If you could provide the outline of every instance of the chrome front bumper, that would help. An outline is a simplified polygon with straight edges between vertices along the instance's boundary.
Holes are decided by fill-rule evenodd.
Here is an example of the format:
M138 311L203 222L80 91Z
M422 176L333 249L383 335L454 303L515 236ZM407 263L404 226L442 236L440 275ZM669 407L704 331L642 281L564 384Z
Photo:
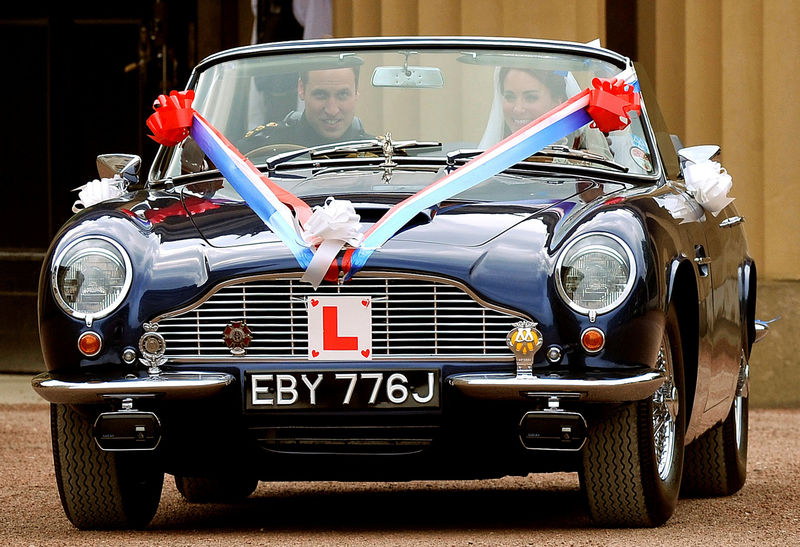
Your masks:
M143 396L156 396L163 400L179 400L208 398L220 392L227 386L234 382L234 376L224 373L200 372L165 372L156 376L90 380L70 378L64 376L45 373L38 375L32 379L32 386L36 393L51 403L66 404L91 404L100 403L110 397L117 398L124 395L132 397Z
M446 381L465 395L475 398L505 400L528 399L534 397L563 397L576 398L586 402L624 402L644 399L652 395L666 381L661 371L637 372L626 375L615 374L604 377L591 377L573 378L506 373L483 374L469 373L450 376Z

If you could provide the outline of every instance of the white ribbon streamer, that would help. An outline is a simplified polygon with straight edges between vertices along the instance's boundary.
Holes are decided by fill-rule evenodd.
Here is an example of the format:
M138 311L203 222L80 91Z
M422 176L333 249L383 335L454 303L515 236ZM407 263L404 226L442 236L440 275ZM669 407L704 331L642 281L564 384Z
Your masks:
M337 200L330 196L326 201L324 206L315 207L311 216L305 224L305 230L302 235L304 240L312 246L318 245L313 258L307 268L301 280L312 284L315 289L318 287L341 248L348 244L354 247L358 247L362 240L360 218L353 207L351 202L347 200Z
M116 174L113 178L105 178L92 180L72 191L79 191L78 198L71 207L74 214L84 209L100 202L118 197L124 193L126 188L126 181Z
M735 199L727 196L732 186L732 179L720 164L709 160L697 163L688 163L684 168L684 176L687 189L695 199L707 211L715 217L727 206Z

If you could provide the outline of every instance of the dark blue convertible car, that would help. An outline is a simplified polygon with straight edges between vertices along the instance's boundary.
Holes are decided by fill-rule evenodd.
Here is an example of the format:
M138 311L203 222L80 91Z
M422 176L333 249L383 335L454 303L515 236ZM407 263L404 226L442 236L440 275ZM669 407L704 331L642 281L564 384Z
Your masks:
M553 471L578 471L591 517L600 525L656 526L672 516L679 494L726 495L741 489L746 476L749 354L766 329L755 319L756 267L747 250L742 221L728 195L730 179L715 158L718 147L683 148L666 130L646 81L626 58L602 48L573 43L491 38L379 38L283 43L240 48L210 56L195 69L185 92L160 99L159 106L190 103L189 118L160 149L148 175L134 156L99 156L100 175L117 190L108 200L87 200L56 236L47 255L38 293L41 342L48 371L33 379L33 388L50 404L55 474L65 514L77 528L142 527L156 514L165 472L189 502L234 501L252 494L259 481L485 478ZM607 126L583 101L598 89L621 89L628 97Z

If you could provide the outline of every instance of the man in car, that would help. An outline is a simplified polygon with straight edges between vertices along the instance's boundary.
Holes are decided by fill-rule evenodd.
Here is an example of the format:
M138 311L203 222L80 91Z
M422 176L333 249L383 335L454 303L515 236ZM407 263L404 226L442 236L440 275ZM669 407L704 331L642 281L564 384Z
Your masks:
M302 114L293 111L281 123L273 122L254 128L244 136L250 150L267 145L294 144L308 147L332 143L370 138L355 115L358 98L358 67L349 67L320 70L314 70L302 73L298 81L298 95L305 105Z

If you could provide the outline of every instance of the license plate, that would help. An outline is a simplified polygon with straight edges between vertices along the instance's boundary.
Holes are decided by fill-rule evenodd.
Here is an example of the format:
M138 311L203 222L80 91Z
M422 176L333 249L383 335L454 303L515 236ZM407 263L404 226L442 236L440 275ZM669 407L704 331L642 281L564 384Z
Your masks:
M341 410L358 409L439 408L439 370L348 371L336 370L320 371L286 371L263 373L247 373L247 408L251 410L306 409Z

